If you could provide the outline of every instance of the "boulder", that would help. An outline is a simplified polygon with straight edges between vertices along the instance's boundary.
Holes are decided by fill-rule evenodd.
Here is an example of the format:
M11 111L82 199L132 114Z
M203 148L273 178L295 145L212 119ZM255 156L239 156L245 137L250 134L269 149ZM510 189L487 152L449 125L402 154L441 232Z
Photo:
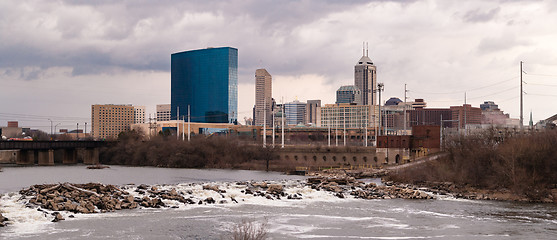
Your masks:
M253 183L252 186L254 187L267 188L268 186L269 185L265 182L260 182L262 183Z
M203 190L211 190L216 192L220 192L219 193L223 191L224 190L221 190L217 187L219 186L213 185L204 185L203 188Z
M313 178L309 178L307 179L307 183L312 184L318 184L322 183L325 179L321 177L315 177Z
M268 186L267 193L276 194L280 194L282 193L284 189L282 185L278 184L271 184L269 185Z
M59 212L55 212L52 214L54 217L55 218L51 221L53 222L57 222L62 220L66 220L65 219Z
M87 202L84 207L91 213L95 212L95 207L91 202Z
M205 199L204 202L205 202L209 204L214 204L216 201L211 197L209 197Z
M169 195L173 196L177 196L178 194L175 188L171 188L173 189L169 192Z

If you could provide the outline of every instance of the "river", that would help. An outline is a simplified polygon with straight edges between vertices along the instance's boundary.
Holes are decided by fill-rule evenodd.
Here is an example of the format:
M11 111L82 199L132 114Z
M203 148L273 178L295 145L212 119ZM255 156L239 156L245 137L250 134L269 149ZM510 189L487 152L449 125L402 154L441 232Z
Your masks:
M11 220L10 225L0 228L0 239L222 239L226 239L235 225L242 221L251 221L255 224L267 223L269 239L557 239L557 206L553 204L528 204L507 202L460 200L448 197L440 197L436 200L407 200L403 199L381 200L362 200L349 197L341 199L328 192L314 190L303 185L304 177L283 175L279 173L257 171L225 170L169 169L164 168L112 166L108 169L90 170L81 165L71 166L33 167L4 167L0 175L0 212ZM76 218L70 218L68 213L64 214L66 220L56 223L49 222L53 218L35 209L25 207L17 191L34 184L59 182L83 183L92 182L120 185L125 188L131 184L155 184L163 189L175 188L181 191L192 191L197 194L219 198L219 194L201 190L201 184L210 182L226 190L225 198L235 197L239 202L207 205L193 205L175 204L175 208L124 210L100 214L73 214ZM241 194L234 182L251 180L279 183L289 187L284 191L302 194L303 200L273 200Z

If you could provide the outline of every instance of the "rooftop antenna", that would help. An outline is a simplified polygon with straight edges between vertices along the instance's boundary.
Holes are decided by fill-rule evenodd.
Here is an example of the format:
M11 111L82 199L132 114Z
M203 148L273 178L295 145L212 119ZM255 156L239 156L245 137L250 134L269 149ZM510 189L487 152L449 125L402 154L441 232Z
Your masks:
M363 56L365 56L365 42L361 42L363 43L363 49L362 47L363 52Z
M369 57L368 53L369 49L368 42L366 42L366 56Z

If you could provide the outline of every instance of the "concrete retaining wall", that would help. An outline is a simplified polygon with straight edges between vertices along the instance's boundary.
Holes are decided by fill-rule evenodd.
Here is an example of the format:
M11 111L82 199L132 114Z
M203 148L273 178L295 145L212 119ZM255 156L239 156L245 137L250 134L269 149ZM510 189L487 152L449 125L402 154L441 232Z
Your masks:
M286 166L297 167L321 167L344 166L353 166L372 165L374 168L383 164L380 160L382 154L377 155L374 147L360 148L352 147L348 148L340 147L321 147L317 148L313 147L301 148L298 147L294 148L290 148L280 149L278 152L280 163Z

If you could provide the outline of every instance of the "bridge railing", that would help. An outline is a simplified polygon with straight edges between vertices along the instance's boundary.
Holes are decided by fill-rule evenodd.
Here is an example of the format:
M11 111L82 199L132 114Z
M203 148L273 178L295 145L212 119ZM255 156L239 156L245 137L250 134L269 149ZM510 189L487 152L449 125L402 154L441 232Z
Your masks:
M0 150L31 149L56 149L79 148L96 148L104 146L109 142L101 141L0 141Z

